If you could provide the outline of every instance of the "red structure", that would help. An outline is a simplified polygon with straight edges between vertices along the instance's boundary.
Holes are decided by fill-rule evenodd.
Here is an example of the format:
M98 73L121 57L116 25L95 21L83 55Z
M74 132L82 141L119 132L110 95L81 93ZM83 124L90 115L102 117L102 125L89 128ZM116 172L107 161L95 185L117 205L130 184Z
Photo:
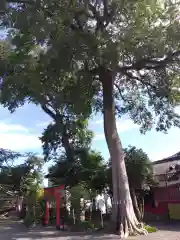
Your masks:
M145 207L145 212L160 216L164 215L168 213L170 218L174 218L173 217L169 210L169 206L173 206L174 210L175 208L180 209L180 152L178 152L178 153L168 158L160 160L153 162L153 166L154 176L158 183L158 184L153 190L153 200L154 204L146 204ZM179 219L180 219L180 215L180 214L175 217ZM175 209L174 212L178 212Z
M44 224L47 225L49 224L49 201L53 198L55 199L56 203L56 228L59 229L60 229L60 206L62 198L64 198L64 185L59 185L61 186L54 187L44 188L44 197L46 202L45 207L45 213L44 220Z

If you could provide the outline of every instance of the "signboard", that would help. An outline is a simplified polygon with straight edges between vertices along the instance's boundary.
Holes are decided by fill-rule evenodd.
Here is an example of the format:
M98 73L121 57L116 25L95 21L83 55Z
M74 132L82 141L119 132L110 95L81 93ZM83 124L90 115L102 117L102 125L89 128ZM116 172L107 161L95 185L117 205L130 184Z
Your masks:
M169 215L170 219L175 220L180 220L180 204L168 204Z

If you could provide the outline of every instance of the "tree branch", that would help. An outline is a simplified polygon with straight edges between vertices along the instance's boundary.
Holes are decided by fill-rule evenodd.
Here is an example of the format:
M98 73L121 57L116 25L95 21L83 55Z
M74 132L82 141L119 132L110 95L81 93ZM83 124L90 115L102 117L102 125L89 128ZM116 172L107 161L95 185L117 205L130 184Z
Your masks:
M96 32L98 32L100 30L103 32L105 26L104 25L104 16L101 16L98 11L97 11L95 6L89 3L89 5L88 5L91 12L93 13L94 17L95 18L97 22L96 27Z
M54 113L44 104L45 105L41 105L41 107L45 113L46 113L55 120L56 120L56 114Z
M104 17L107 18L108 16L108 0L103 0L102 3L103 1L104 11Z
M147 86L149 86L154 90L156 90L156 87L149 82L143 80L141 77L133 76L132 73L124 71L124 74L130 78L134 80L136 80L143 84Z
M168 64L180 62L180 59L175 59L178 57L180 57L180 51L174 51L176 52L171 52L167 53L167 54L164 58L160 59L142 59L128 66L119 66L117 67L117 71L120 72L130 70L136 70L138 71L143 69L152 70L152 69L156 70L164 67Z
M65 150L68 161L72 162L74 158L74 152L72 147L69 141L69 136L67 132L67 127L63 120L63 115L62 115L59 113L54 114L46 105L41 105L41 106L44 111L45 112L55 120L55 124L61 124L62 128L62 144Z

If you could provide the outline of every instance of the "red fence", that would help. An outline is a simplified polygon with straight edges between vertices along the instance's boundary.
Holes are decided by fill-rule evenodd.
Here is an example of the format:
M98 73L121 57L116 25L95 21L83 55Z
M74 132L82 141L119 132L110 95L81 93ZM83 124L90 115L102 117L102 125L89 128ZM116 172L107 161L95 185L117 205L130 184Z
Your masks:
M149 212L156 215L162 215L168 212L168 204L180 204L180 201L166 201L162 202L158 203L159 204L155 207L151 207L153 206L150 204L146 204L144 208L144 211L148 213Z

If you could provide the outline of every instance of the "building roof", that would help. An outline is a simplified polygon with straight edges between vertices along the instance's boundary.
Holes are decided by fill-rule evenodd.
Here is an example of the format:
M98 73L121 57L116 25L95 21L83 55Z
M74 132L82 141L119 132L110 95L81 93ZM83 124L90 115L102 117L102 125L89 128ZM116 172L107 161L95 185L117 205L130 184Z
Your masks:
M153 164L157 164L162 163L170 162L178 160L180 160L180 152L179 152L175 154L167 158L166 158L159 160L153 162Z
M177 153L167 158L153 162L153 166L154 174L156 175L160 175L164 174L168 171L169 167L177 164L180 163L180 152Z

